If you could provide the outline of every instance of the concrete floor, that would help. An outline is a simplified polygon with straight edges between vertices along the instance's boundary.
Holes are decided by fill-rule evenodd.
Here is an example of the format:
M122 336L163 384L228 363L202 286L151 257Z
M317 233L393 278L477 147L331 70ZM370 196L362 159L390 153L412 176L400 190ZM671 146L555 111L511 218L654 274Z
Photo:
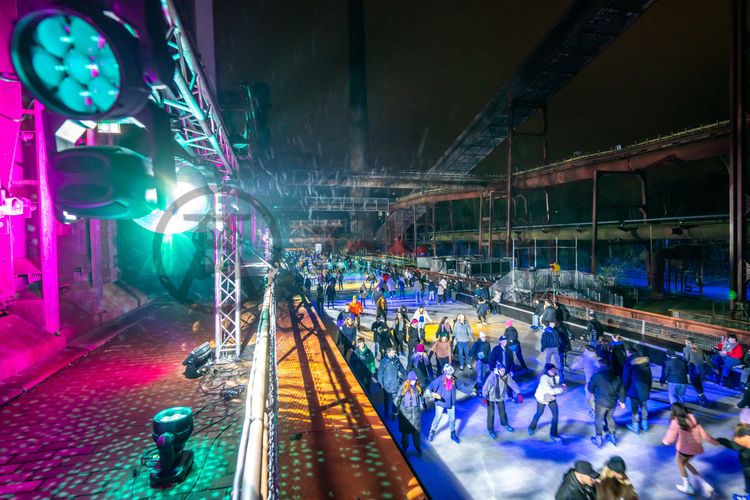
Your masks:
M544 414L534 437L528 437L527 427L535 411L533 393L536 386L536 376L524 377L519 380L525 399L522 405L506 403L509 421L516 431L508 434L496 421L497 440L493 441L486 431L486 408L479 397L459 395L457 410L457 430L462 443L457 444L450 440L446 415L432 444L425 442L423 457L418 458L412 448L406 455L432 498L487 498L510 499L552 498L561 481L562 476L578 459L589 460L598 470L613 454L625 458L631 480L643 499L676 499L686 497L674 489L679 477L674 461L674 447L660 444L668 426L669 406L666 389L656 382L649 405L651 429L646 434L634 435L624 427L630 420L630 408L615 410L619 442L616 448L608 442L600 451L589 440L594 433L593 423L584 400L583 375L566 370L567 392L558 397L560 408L559 430L564 439L564 444L555 444L549 438L550 412ZM693 459L693 463L716 490L715 498L728 498L744 489L742 474L735 453L722 447L706 444L705 453ZM731 436L738 414L736 393L708 383L706 393L712 403L709 408L688 404L713 437ZM519 331L527 364L538 375L543 361L538 350L540 334L530 330L529 325L519 321L513 321ZM479 332L474 311L468 304L450 304L444 305L428 304L427 311L435 322L445 315L452 319L459 312L465 313L475 333ZM506 316L491 316L488 325L483 327L493 347L504 330ZM351 297L349 291L359 279L352 277L347 291L339 293L341 300L337 301L337 313ZM403 300L389 300L389 310L405 304L412 313L415 308L413 296ZM435 410L428 410L423 415L423 436L428 432ZM362 321L363 327L374 321L373 309L369 303ZM472 383L475 371L456 371L465 382ZM394 436L399 437L397 423L390 421L386 423ZM688 403L695 401L695 391L688 389ZM654 374L657 381L661 367L654 367ZM375 396L376 407L381 410L379 397Z

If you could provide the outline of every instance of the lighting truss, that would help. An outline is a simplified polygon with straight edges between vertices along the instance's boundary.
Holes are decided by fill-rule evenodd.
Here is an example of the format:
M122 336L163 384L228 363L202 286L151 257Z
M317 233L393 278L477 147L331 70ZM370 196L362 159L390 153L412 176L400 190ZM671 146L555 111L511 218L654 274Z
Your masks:
M379 212L381 211L388 212L391 200L387 198L357 197L307 197L306 202L309 209L313 211L331 211L354 212Z
M170 115L174 135L177 142L196 159L196 168L203 169L201 163L211 165L219 172L223 184L217 187L214 198L216 219L214 240L215 244L215 292L214 301L216 353L217 362L227 362L239 357L241 341L240 302L240 257L237 244L237 225L233 207L236 196L228 186L229 182L236 179L238 171L238 161L230 142L228 133L207 78L172 0L162 0L168 26L167 42L176 64L174 79L176 93L166 86L156 89L153 95Z

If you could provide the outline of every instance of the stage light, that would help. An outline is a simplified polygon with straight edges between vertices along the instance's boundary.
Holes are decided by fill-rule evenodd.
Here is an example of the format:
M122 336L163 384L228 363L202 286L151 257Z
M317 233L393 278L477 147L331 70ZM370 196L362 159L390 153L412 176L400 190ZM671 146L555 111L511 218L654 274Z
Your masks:
M11 54L14 67L21 81L47 109L68 117L94 119L119 118L134 115L145 106L151 91L151 86L170 82L174 73L174 64L166 45L166 25L160 0L129 0L113 7L107 1L94 3L81 0L66 0L32 12L21 18L15 26L11 41ZM114 15L115 10L123 16Z
M65 150L50 157L50 182L53 201L59 212L81 217L89 217L101 219L128 219L144 216L155 209L157 203L146 200L146 192L154 187L154 178L146 158L128 149L117 146L92 146L83 148L73 148Z
M159 460L150 475L150 482L152 487L184 481L193 464L195 454L190 450L183 449L193 430L193 413L190 407L173 407L159 412L153 419L153 428L152 437L157 446L159 454Z
M205 374L214 356L214 351L208 342L205 342L191 352L182 363L185 367L184 376L189 379L193 379L198 378Z

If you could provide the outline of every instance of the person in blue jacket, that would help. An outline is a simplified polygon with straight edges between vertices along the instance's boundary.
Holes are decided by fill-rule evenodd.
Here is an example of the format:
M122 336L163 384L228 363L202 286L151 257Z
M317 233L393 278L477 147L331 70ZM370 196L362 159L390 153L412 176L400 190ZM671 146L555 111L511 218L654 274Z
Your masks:
M464 383L459 379L454 377L454 367L450 364L446 364L443 368L443 374L434 380L428 387L435 400L435 416L433 420L428 438L429 442L433 440L438 426L442 418L444 412L448 413L450 431L452 440L459 444L460 442L455 430L455 407L457 390L469 395L476 396L476 390Z

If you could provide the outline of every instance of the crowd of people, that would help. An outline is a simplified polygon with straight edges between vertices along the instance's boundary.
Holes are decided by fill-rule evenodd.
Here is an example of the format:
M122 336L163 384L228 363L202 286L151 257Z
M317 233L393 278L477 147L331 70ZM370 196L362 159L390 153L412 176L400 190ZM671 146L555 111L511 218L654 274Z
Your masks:
M453 295L450 283L437 282L434 291L413 271L372 272L364 267L366 277L359 291L337 316L338 345L365 391L373 396L376 382L382 394L384 419L398 419L402 450L408 451L410 438L418 456L422 454L421 415L433 404L435 412L426 438L432 442L446 413L451 440L460 443L455 424L458 392L482 398L487 408L487 431L492 440L497 438L495 421L508 433L515 432L504 405L510 401L520 405L525 400L516 378L533 376L524 359L518 332L510 318L496 345L491 345L484 331L475 332L464 314L433 320L428 311L430 301L443 302ZM563 442L558 430L559 412L558 396L566 391L565 369L584 372L584 393L593 429L592 444L598 448L617 445L618 430L612 414L617 407L624 409L629 401L631 418L625 429L637 435L649 431L649 402L654 382L649 356L636 345L624 342L618 334L607 335L594 313L589 316L585 335L577 339L585 343L582 354L571 364L566 361L573 337L566 323L570 317L563 305L547 300L536 303L531 330L541 329L539 354L545 361L533 392L536 411L526 430L533 436L548 407L550 412L549 435L552 442ZM695 389L698 404L708 406L703 386L706 377L714 373L716 383L727 384L736 360L743 360L744 350L732 335L721 341L714 357L707 356L692 338L687 340L681 356L668 348L659 382L666 385L671 409L670 423L662 443L675 446L677 468L682 481L675 488L682 493L693 493L696 484L706 495L714 490L691 463L691 459L703 452L702 442L729 447L737 452L745 474L746 488L750 491L750 423L738 426L733 437L714 439L687 408L685 397L689 385ZM626 474L624 459L614 455L598 474L589 462L579 461L565 474L556 499L638 498ZM480 328L486 324L489 312L500 312L501 298L489 300L489 291L477 286L472 296ZM374 350L367 345L361 321L367 298L371 298L376 320L370 325ZM399 308L389 308L388 301L401 295L408 282L418 299L413 312L401 301ZM338 273L326 273L322 278L325 287L338 286ZM426 328L437 323L434 342L427 342ZM750 405L749 394L739 404ZM319 290L317 307L322 310ZM474 384L464 382L468 375Z

